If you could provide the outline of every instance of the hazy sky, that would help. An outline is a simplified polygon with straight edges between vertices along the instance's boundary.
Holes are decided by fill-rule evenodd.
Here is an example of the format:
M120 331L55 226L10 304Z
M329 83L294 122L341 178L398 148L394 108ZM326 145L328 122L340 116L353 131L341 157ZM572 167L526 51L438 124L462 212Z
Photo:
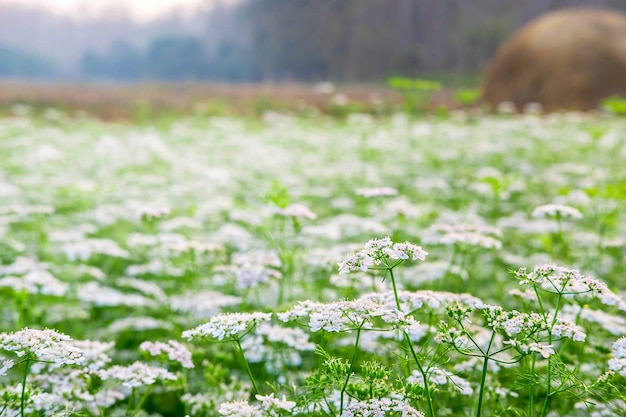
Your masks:
M150 20L163 14L176 7L191 7L199 4L205 2L205 0L0 0L0 4L15 4L33 6L39 7L50 10L63 15L74 17L91 17L96 15L105 10L120 7L128 10L131 15L139 20Z

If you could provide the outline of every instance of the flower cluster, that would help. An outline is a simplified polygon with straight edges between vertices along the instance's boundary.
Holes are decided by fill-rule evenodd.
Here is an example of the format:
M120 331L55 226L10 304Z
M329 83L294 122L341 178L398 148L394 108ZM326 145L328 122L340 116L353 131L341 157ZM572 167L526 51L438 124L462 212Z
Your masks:
M558 293L573 296L579 299L592 298L597 298L602 303L609 306L614 306L623 311L626 311L626 301L616 294L612 292L604 282L591 277L582 275L578 270L562 267L552 264L547 264L534 267L533 272L529 272L524 268L516 271L515 275L520 281L520 285L529 285L540 288L549 292Z
M152 366L140 362L136 362L128 366L122 366L116 365L104 370L97 371L99 376L102 380L114 380L121 381L122 385L128 388L135 388L153 384L158 380L166 380L173 381L178 379L177 376L163 368Z
M360 328L371 329L374 325L374 321L377 317L386 323L394 325L398 328L407 330L419 324L413 318L399 311L393 306L366 299L358 299L353 301L343 301L328 303L323 303L308 301L301 302L292 309L277 315L279 319L286 322L305 316L309 317L309 326L312 332L323 330L331 332L341 332Z
M84 364L91 370L101 369L102 368L111 361L111 359L106 352L110 350L114 347L114 342L103 342L87 340L77 340L72 343L81 350L84 358L85 359Z
M510 337L516 336L520 334L526 336L548 329L548 325L544 317L537 313L524 313L514 310L506 311L501 306L497 306L485 304L477 307L483 310L483 314L487 324L491 329L504 331Z
M372 399L360 401L356 400L351 401L350 403L339 417L367 417L384 416L391 412L395 415L403 417L424 417L423 413L421 413L404 401L396 399L386 398L382 398L378 399L374 398Z
M144 342L139 346L140 350L144 350L154 357L162 354L166 354L170 361L178 362L185 368L193 368L194 366L191 353L185 346L180 343L173 340L171 340L166 343L160 342L150 342L148 341Z
M247 333L254 327L260 323L270 321L272 316L272 313L251 312L253 313L230 313L220 314L211 318L210 321L195 328L183 332L182 337L190 340L196 337L213 337L219 340L241 337Z
M3 362L2 360L2 365L0 368L0 376L4 376L6 375L8 370L12 368L15 364L16 363L12 360L4 360Z
M525 343L515 340L510 340L502 342L515 348L524 354L528 354L530 352L535 352L541 354L545 358L555 354L555 352L552 345L548 345L543 343L535 342L531 342Z
M398 190L390 187L380 187L376 188L360 188L355 190L356 194L362 196L366 198L371 198L389 196L395 196L399 194Z
M620 337L612 346L611 358L609 359L608 366L611 371L614 371L625 377L626 377L626 337Z
M397 243L392 242L390 237L380 239L373 239L367 242L363 250L351 255L345 260L339 264L339 274L345 274L357 271L367 271L370 267L386 263L387 259L396 260L407 260L409 259L413 261L420 260L424 261L428 253L420 247L409 242Z
M38 330L25 328L21 330L13 333L0 333L0 349L8 351L13 351L18 357L22 357L26 355L32 355L35 360L51 363L52 368L65 364L79 364L85 361L81 350L74 344L72 339L68 336L50 329Z
M582 213L578 210L570 206L559 204L547 204L535 208L532 213L532 217L547 217L554 218L552 217L568 218L579 219L583 217Z
M436 309L441 308L454 303L473 308L483 304L482 300L469 294L459 293L461 294L441 291L422 290L420 291L398 291L397 295L400 302L401 310L406 313L425 308ZM372 301L379 304L395 307L395 297L393 291L385 291L387 292L371 293L361 296L361 300Z
M269 395L256 395L256 399L262 403L259 405L251 405L245 400L238 400L221 404L218 411L220 415L227 417L273 417L283 415L288 415L296 405L295 402L286 400L285 395L281 399L274 397L274 392Z
M287 217L302 218L306 218L311 220L315 220L318 216L307 207L300 204L292 204L282 209L278 209L277 214Z
M428 379L432 384L439 385L445 385L451 382L457 391L458 391L463 395L472 395L474 391L470 384L467 380L440 368L434 367L428 372ZM414 384L424 387L424 378L422 374L415 370L406 380L407 383Z
M425 238L425 242L434 244L453 245L461 245L482 247L488 249L501 249L502 243L498 238L502 237L502 231L498 228L492 226L463 223L450 225L446 224L435 224L429 229L430 235Z
M240 288L244 289L257 287L259 284L268 282L272 279L281 279L281 274L279 270L281 264L280 258L275 252L271 252L255 251L257 252L239 253L234 254L232 260L232 266L225 267L225 270L233 271L237 279L237 283Z

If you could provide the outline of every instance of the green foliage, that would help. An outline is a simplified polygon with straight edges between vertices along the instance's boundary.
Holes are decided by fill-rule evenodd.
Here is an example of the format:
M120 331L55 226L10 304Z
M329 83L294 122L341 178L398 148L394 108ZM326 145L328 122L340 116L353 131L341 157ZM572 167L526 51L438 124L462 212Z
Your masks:
M455 91L454 95L456 100L464 106L469 107L479 99L481 95L481 91L478 89L462 89Z
M626 115L626 98L618 96L612 96L602 100L600 104L601 108L613 114L622 116Z
M400 92L403 96L405 101L404 106L406 111L410 113L420 110L423 110L428 104L432 93L439 91L443 88L441 82L416 78L414 79L402 77L392 77L388 79L388 85L392 88Z

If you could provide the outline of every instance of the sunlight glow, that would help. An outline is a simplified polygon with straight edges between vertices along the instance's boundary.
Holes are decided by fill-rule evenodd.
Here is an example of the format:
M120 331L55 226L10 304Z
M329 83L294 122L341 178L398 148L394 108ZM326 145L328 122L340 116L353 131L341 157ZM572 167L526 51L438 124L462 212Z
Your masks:
M52 11L59 14L75 18L92 18L105 13L110 13L125 12L134 19L141 21L149 21L164 15L177 8L189 9L207 2L204 0L52 0L0 0L0 5L16 5L40 8Z

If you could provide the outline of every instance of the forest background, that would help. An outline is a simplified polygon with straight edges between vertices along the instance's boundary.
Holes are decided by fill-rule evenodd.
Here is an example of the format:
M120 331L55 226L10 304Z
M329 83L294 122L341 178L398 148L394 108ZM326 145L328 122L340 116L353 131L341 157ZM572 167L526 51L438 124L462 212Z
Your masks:
M132 82L150 80L184 81L268 82L329 81L345 83L380 82L394 76L434 78L446 82L463 82L468 78L476 80L500 44L518 28L529 20L550 10L573 6L594 6L626 11L626 0L326 0L239 0L205 1L192 8L180 8L150 21L139 21L118 5L95 16L67 16L5 0L0 2L0 77L7 78L72 81L111 81Z

